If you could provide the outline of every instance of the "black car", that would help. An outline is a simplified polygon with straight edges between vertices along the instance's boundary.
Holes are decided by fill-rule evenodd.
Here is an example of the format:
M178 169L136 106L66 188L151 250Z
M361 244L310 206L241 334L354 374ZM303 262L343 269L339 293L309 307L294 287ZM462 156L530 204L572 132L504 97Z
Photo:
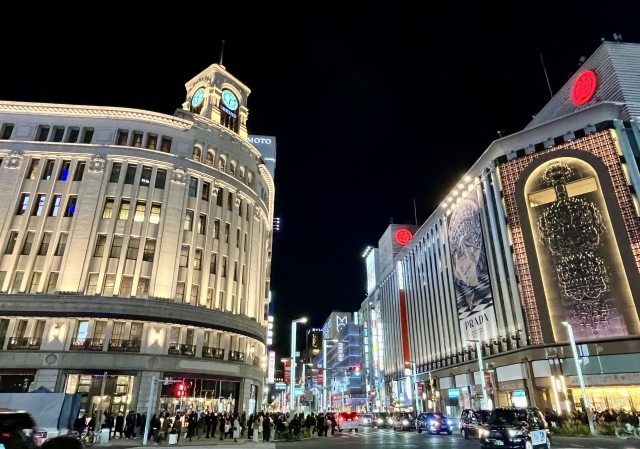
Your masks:
M29 413L22 411L17 411L6 409L0 409L0 447L22 449L34 449L41 445L47 437L46 431L38 430L35 422L33 418Z
M375 413L373 419L373 426L380 428L389 428L393 427L393 417L390 413L382 412L380 413Z
M491 412L487 410L480 410L464 409L461 415L460 422L461 433L465 439L472 438L479 438L479 432L488 422Z
M450 435L452 434L453 430L452 423L443 414L436 412L430 412L428 413L420 413L416 422L416 427L419 433L426 431L430 434L438 434L445 432Z
M506 449L551 449L551 442L547 424L542 413L536 408L523 408L509 407L507 408L497 408L492 411L487 425L482 428L480 440L482 449L491 449L495 448Z
M415 421L413 417L412 417L410 413L400 412L393 415L393 430L409 430L415 428Z

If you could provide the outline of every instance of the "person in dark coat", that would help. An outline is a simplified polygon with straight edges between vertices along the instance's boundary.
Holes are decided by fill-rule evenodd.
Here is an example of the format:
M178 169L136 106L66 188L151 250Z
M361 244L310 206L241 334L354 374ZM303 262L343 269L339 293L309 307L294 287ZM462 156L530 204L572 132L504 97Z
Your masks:
M252 439L253 435L253 431L252 426L254 419L253 414L250 414L247 424L248 434L248 439Z
M103 425L103 429L104 428L108 429L109 433L109 440L111 439L111 435L115 422L113 415L110 413L106 412L105 415L105 420Z
M218 422L218 417L216 413L211 413L212 417L211 415L212 429L211 438L215 438L215 433L217 428Z
M220 438L221 442L224 438L225 434L225 424L226 422L225 417L222 413L220 416L220 423L219 427L221 435L220 434Z
M81 434L84 429L85 425L85 419L83 414L81 414L75 420L73 424L73 430Z
M211 429L212 425L212 420L213 416L211 412L207 412L207 415L206 413L205 418L206 434L205 438L210 438Z
M89 429L93 431L96 431L96 418L93 414L88 424Z
M125 438L127 439L131 439L134 437L135 431L135 427L136 417L132 409L127 416L125 422L126 422L125 431Z
M198 423L197 413L192 411L188 416L188 436L190 442L195 433L196 434L197 423Z
M121 440L124 428L124 417L122 413L123 412L119 412L117 417L115 419L115 427L114 429L113 436L115 439L116 433L119 433L119 437Z
M137 413L136 416L136 420L134 434L133 436L135 439L136 435L142 435L144 429L144 425L142 419L141 413Z
M264 418L263 425L263 440L267 442L269 442L271 431L271 420L268 413L267 413Z

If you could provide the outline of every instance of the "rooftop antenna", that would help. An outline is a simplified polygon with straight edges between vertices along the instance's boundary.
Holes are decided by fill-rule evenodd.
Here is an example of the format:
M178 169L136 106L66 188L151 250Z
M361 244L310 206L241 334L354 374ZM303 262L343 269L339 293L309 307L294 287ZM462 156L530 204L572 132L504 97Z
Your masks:
M618 42L622 42L622 38L621 34L614 33L613 35L614 41Z
M220 58L219 65L223 67L223 60L224 48L225 42L223 39L221 43Z
M501 139L504 136L505 130L498 130L497 133Z
M545 64L543 58L542 54L540 52L540 57L542 64L544 72L548 87L551 99L552 97L553 99L553 95L549 80Z
M416 202L415 197L413 198L414 212L415 223L416 227L418 225L417 214Z

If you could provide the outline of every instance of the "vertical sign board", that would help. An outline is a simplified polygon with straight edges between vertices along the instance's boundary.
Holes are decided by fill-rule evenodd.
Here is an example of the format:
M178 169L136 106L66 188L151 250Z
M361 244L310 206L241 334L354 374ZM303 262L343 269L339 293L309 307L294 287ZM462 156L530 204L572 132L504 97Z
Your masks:
M269 384L273 384L274 382L275 368L275 351L269 351L268 355L267 382Z
M377 263L378 249L373 249L368 255L366 259L367 283L367 293L370 294L375 288L377 284Z
M317 385L320 386L324 386L324 369L322 369L318 371L317 378Z
M406 299L404 285L404 278L402 262L398 260L397 265L397 270L399 294L399 301L401 332L403 351L403 360L405 364L405 369L411 360L409 340L408 320L407 313Z
M248 135L247 141L252 144L261 154L267 169L273 178L275 178L276 156L276 137L274 136Z
M284 382L286 385L290 385L291 379L291 362L290 360L286 360L285 362L284 360Z
M474 340L485 341L492 337L497 336L497 326L485 247L483 238L478 205L475 197L477 192L473 189L457 206L449 216L448 229L451 263L454 281L458 314L462 336L462 340Z

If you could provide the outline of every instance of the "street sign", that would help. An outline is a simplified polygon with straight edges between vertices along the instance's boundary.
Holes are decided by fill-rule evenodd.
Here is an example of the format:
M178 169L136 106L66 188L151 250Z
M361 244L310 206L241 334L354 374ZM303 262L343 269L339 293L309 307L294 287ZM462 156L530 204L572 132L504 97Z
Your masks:
M276 390L286 390L287 388L286 384L283 382L275 382L275 384L274 385Z
M452 388L448 390L449 396L449 398L459 398L460 396L460 390L456 388Z
M294 391L294 397L295 397L303 395L304 389L301 387L296 387Z

